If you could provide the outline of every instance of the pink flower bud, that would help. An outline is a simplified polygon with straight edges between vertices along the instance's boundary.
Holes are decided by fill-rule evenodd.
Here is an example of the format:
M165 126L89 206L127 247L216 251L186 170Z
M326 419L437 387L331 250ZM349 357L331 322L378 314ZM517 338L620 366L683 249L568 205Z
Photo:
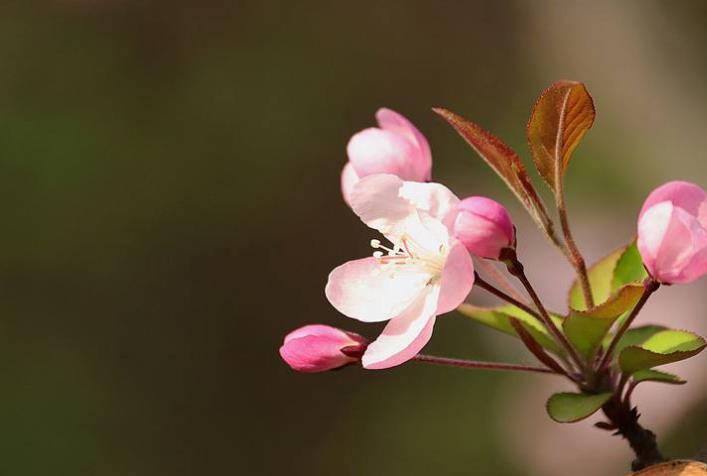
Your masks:
M384 173L395 175L404 180L422 182L430 180L432 163L430 147L426 139L413 124L400 114L389 109L381 108L376 112L376 118L380 127L366 129L354 135L350 140L347 146L347 152L349 160L342 172L341 183L344 199L349 203L351 193L356 183L361 179L369 175Z
M457 207L458 213L454 226L454 234L465 246L470 253L485 258L498 259L502 249L513 246L514 238L514 229L510 216L504 207L494 200L479 195L462 200Z
M656 189L648 196L639 215L637 245L645 266L653 278L663 283L689 283L707 273L707 194L700 186L687 182L675 181L667 183Z
M286 336L279 352L284 361L293 369L297 371L310 373L331 370L359 361L367 346L367 340L358 334L345 331L329 326L316 324L304 326L293 331Z

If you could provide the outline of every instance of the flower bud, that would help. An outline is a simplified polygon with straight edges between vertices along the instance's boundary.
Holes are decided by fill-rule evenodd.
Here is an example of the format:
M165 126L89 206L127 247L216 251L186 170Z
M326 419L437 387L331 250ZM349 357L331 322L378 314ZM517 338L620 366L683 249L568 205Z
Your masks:
M480 257L498 259L502 249L512 247L514 242L514 229L510 216L504 207L494 200L479 196L473 196L462 200L457 207L458 213L454 226L454 234L465 246L470 253Z
M368 344L366 339L356 333L344 331L330 326L315 324L317 325L306 325L291 332L285 337L283 345L279 349L280 356L293 369L300 372L315 373L335 369L359 361Z
M680 181L675 181L664 184L653 191L646 200L639 215L637 245L644 264L653 278L662 283L689 283L707 273L707 193L698 185Z
M395 175L404 180L422 182L430 180L431 174L432 159L429 145L426 139L413 124L400 114L389 109L380 108L375 115L380 128L369 128L355 134L350 140L347 146L347 152L349 160L342 172L341 181L342 192L348 204L351 192L358 181L366 176L381 173Z

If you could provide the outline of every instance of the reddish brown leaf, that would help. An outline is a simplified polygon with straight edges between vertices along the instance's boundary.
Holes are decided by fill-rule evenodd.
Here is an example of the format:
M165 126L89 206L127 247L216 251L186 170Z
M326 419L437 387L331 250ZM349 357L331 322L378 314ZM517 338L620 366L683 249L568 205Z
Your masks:
M493 170L498 174L526 208L538 225L552 235L552 223L549 218L543 203L532 184L526 169L517 153L495 136L478 125L444 108L433 108L433 111L445 119L466 141Z
M595 110L592 98L584 85L579 82L562 80L554 83L540 95L532 110L527 126L527 132L528 140L534 162L540 174L553 190L557 191L556 185L564 175L573 152L579 142L587 131L593 124L595 117Z

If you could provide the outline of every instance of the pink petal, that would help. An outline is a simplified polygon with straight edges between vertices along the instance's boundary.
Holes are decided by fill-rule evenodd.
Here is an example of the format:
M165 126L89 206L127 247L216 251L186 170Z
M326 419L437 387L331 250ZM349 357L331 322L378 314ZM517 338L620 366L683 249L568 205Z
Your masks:
M400 272L391 277L392 269L380 264L376 258L371 257L348 262L334 269L330 274L325 290L325 294L332 305L340 312L346 316L366 322L375 322L388 320L398 315L408 307L424 289L429 279L427 274L408 272Z
M382 108L377 111L376 116L378 122L381 128L404 136L408 138L417 146L419 153L415 157L414 168L416 172L416 177L409 180L425 182L431 179L432 156L429 144L427 140L424 136L410 121L400 114L392 110L386 108Z
M418 178L415 169L415 158L419 153L415 144L406 137L392 132L376 128L368 128L354 135L350 140L347 146L347 154L354 169L359 177L384 173L396 175L406 180L414 180Z
M369 345L362 359L363 367L369 369L383 369L399 365L414 357L426 344L431 337L435 320L435 314L439 293L439 286L433 286L427 288L403 313L391 320L377 339Z
M467 197L458 204L458 213L454 226L454 236L460 240L472 254L486 258L495 259L499 258L501 250L511 245L514 239L514 232L512 223L509 215L505 208L497 202L485 197Z
M674 205L681 208L691 215L696 216L704 215L700 220L704 226L707 226L706 214L704 205L707 200L707 193L699 186L695 184L683 181L671 181L657 188L650 193L643 206L639 215L639 220L646 211L653 206L661 202L668 201Z
M292 331L285 336L284 343L288 343L290 340L308 336L325 336L340 339L344 342L347 342L351 340L350 334L340 329L334 328L335 327L319 324L309 324L311 325L306 325Z
M349 363L356 362L357 358L347 356L341 352L341 348L347 345L355 345L356 343L342 345L342 341L339 337L316 335L308 335L301 337L295 338L285 342L279 350L281 356L291 368L300 372L319 372L329 370L340 367Z
M644 262L651 275L662 283L685 283L693 281L707 272L707 264L705 260L707 244L707 233L695 217L682 208L675 206L670 202L666 201L652 206L641 215L638 228L638 247Z
M350 162L347 162L342 171L341 178L341 184L342 194L346 203L350 206L350 196L352 192L354 187L360 179Z
M442 274L440 285L440 294L437 309L437 314L443 314L451 311L455 309L466 299L472 288L475 279L473 262L471 257L461 242L455 241L448 255Z

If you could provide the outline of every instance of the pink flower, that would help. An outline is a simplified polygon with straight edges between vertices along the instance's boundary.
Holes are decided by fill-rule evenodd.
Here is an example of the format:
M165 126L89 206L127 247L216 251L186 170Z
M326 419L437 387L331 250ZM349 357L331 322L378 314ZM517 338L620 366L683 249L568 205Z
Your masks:
M707 272L707 195L703 189L697 185L688 182L674 181L665 184L653 191L646 200L640 213L638 223L638 238L637 245L647 270L658 281L664 283L687 283L696 280Z
M429 181L431 177L432 158L430 148L426 139L413 124L397 112L384 108L377 110L376 117L380 128L368 128L354 135L350 140L347 146L347 152L349 160L342 171L341 181L342 191L345 201L350 204L350 196L354 186L360 179L370 175L382 173L395 175L404 180L422 182Z
M324 325L317 324L304 326L293 331L286 336L283 344L279 350L280 355L291 368L297 371L310 373L331 370L359 361L367 345L366 339L357 334Z
M410 359L420 351L430 339L437 315L449 312L461 304L470 291L474 280L473 264L470 256L462 244L451 236L449 230L455 218L458 199L443 185L432 183L406 182L393 175L379 174L360 179L351 196L352 209L366 225L382 233L392 244L387 248L378 240L372 240L373 256L345 263L332 271L325 289L326 296L334 307L346 316L366 322L389 321L379 337L369 345L362 359L363 367L370 369L381 369L396 366Z
M485 258L498 259L502 249L512 246L514 241L514 229L510 216L504 207L494 200L479 195L462 200L458 206L458 214L455 221L454 230L455 237L461 241L470 253Z

